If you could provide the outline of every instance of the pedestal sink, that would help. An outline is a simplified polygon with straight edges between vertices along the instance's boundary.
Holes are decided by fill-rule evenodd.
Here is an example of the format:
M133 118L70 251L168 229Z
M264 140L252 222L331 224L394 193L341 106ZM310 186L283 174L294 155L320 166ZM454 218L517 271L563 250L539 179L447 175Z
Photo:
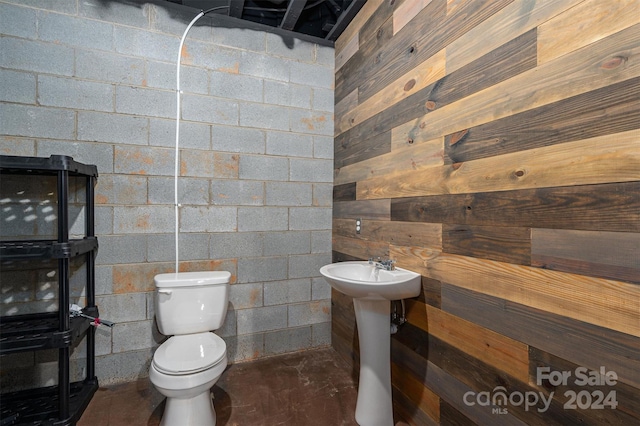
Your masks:
M355 419L360 426L393 426L393 418L390 367L390 301L418 296L421 289L421 275L414 272L399 268L390 271L377 268L365 260L330 264L323 266L319 271L334 289L354 298L353 300L357 322L360 351L360 374Z

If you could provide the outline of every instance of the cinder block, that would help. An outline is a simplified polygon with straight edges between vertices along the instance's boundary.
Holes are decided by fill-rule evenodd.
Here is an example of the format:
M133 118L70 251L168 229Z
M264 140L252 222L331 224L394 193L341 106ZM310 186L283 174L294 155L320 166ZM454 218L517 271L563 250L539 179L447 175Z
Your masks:
M264 283L264 306L275 305L281 305L312 300L311 299L311 284L309 279L298 279L294 280L280 281Z
M260 307L263 306L263 291L262 284L239 284L237 283L230 286L229 300L236 311L237 310Z
M239 160L240 156L236 154L230 154L215 152L214 155L214 178L222 178L237 179L239 175Z
M312 344L312 336L311 327L301 327L299 328L282 330L278 331L265 333L265 355L267 356L298 351L310 348Z
M238 210L238 231L244 232L251 231L283 231L288 229L289 224L287 208L269 207L240 207Z
M272 131L267 131L267 137L266 154L276 155L300 157L313 157L313 138L309 135L296 133Z
M227 310L227 314L224 320L224 322L221 328L214 331L217 335L222 337L235 336L237 333L237 328L236 315L234 307L229 303Z
M210 94L217 97L258 102L263 102L263 79L245 75L214 71L209 71L210 85Z
M58 109L9 104L2 103L0 106L0 127L5 134L15 136L37 137L63 139L74 139L75 117L75 113L71 111Z
M173 207L163 206L143 206L127 207L114 207L114 233L132 233L136 234L153 233L164 233L171 232L174 228L174 211Z
M227 355L231 363L253 360L264 356L264 334L262 333L236 336L225 337L227 348Z
M287 279L287 257L259 257L257 258L242 258L238 259L238 283L245 283L260 282L275 281Z
M200 260L209 259L209 242L210 238L209 234L189 233L179 233L179 260ZM175 234L157 234L148 236L148 252L147 256L149 262L163 262L175 260Z
M290 81L293 83L328 89L334 89L334 76L333 67L329 67L320 65L300 62L291 62Z
M95 234L99 236L102 235L113 234L113 207L96 206L95 211Z
M261 156L243 155L239 161L239 175L240 179L251 179L267 181L271 180L276 181L289 181L289 160L285 158Z
M49 10L75 15L77 12L77 0L58 0L54 2L43 2L40 0L6 0L7 3L13 3L24 6L28 6L40 9Z
M212 203L216 205L253 205L257 206L264 205L264 183L258 181L236 180L213 180L211 183Z
M243 74L261 78L286 82L289 81L289 77L292 61L286 60L268 55L253 52L243 51L240 60L239 71Z
M241 28L231 28L219 26L213 27L213 38L214 44L232 47L258 52L264 52L266 49L266 36L264 32Z
M174 271L174 264L168 262L164 263L159 263L123 263L114 265L112 269L113 277L113 290L114 294L143 294L154 291L154 277L158 274L172 272ZM145 318L150 318L146 313Z
M314 347L327 346L331 345L331 322L326 322L324 323L314 324L311 326L312 330L312 346Z
M289 257L289 278L316 277L320 276L319 269L325 265L331 263L331 253L319 253L321 254L298 255L293 255Z
M149 367L153 354L153 350L150 348L144 350L130 351L96 357L96 370L100 375L100 384L104 386L127 382L135 381L143 377L148 376Z
M288 305L288 321L289 327L295 327L323 323L327 322L331 320L331 309L330 300L322 300L296 304Z
M334 141L333 137L315 135L313 136L314 146L314 158L322 158L329 159L333 160L334 156Z
M26 73L0 69L0 79L3 83L0 87L0 101L35 104L36 100L36 80L34 75Z
M309 232L286 231L288 232L268 232L264 233L264 251L266 256L294 254L304 254L310 252L310 236Z
M101 204L146 204L147 194L147 178L141 176L119 175L106 174L100 176L97 184L95 188L95 202Z
M184 121L180 121L180 133L179 148L186 148L206 150L211 149L211 126L206 124ZM150 118L149 145L156 146L171 147L175 147L175 143L176 123L175 118L170 120Z
M110 265L102 266L98 265L95 269L95 287L96 295L104 295L113 294L113 281L112 266Z
M36 16L36 11L33 9L9 5L4 3L0 5L0 26L3 35L10 35L24 38L35 39L37 38Z
M206 68L206 69L238 74L242 60L242 52L236 49L231 49L219 46L209 43L192 40L188 40L186 44L186 54L182 54L182 63Z
M333 113L334 111L334 89L313 88L313 109L320 111L327 111Z
M150 4L152 11L150 15L150 28L157 31L181 37L190 21L195 17L196 11L189 8L182 7L171 4ZM190 30L188 34L187 41L194 39L208 41L212 41L211 26L212 19L208 16L202 16Z
M173 150L161 148L140 147L136 146L117 145L114 152L115 164L115 173L124 174L158 175L173 176L175 167Z
M333 185L330 183L313 183L313 206L322 207L331 207L333 202Z
M263 234L255 232L235 232L231 233L221 233L211 234L210 249L210 255L212 259L217 259L234 258L262 256L263 252Z
M177 55L179 44L178 38L158 33L116 25L114 31L114 36L115 50L120 53L143 58L158 60L169 62L175 62Z
M96 296L96 305L98 306L101 317L115 322L146 321L146 293L127 293L125 294L110 295L100 296Z
M209 194L209 181L206 179L197 179L180 177L178 181L178 202L183 205L206 205L210 203ZM174 186L174 179L169 177L149 177L148 203L153 204L168 204L173 205L175 201Z
M290 158L290 181L307 182L333 182L333 163L331 160L319 159L312 159Z
M312 43L295 38L287 38L286 40L281 36L277 34L267 33L266 36L267 53L276 56L308 62L313 62L314 58L314 47Z
M96 264L100 265L143 262L147 260L146 256L147 248L147 240L145 236L135 235L100 235L99 240L100 247L96 259Z
M151 4L141 2L113 3L105 3L100 0L83 0L79 5L78 15L80 16L97 19L97 20L113 22L124 25L142 28L149 28L149 15L153 12Z
M72 76L74 71L74 49L70 47L59 45L9 37L2 37L0 40L0 51L3 53L0 56L0 67L18 70L30 71L69 76Z
M96 51L76 49L76 76L81 78L119 84L136 85L143 85L145 81L145 67L144 60L103 51Z
M94 143L53 140L39 140L37 143L37 155L45 157L52 155L67 155L72 157L77 161L96 165L98 169L99 174L106 173L113 173L114 169L114 154L113 145L102 143ZM70 114L72 118L74 114Z
M36 145L34 139L19 138L11 136L0 136L0 151L5 155L35 156L35 149Z
M188 206L181 209L180 228L181 232L234 232L237 228L237 220L238 212L236 207L226 207L210 206L194 207Z
M42 105L78 109L101 111L113 111L114 107L113 102L113 86L109 84L85 81L73 79L39 75L38 78L38 102Z
M116 112L144 116L170 118L175 118L176 110L176 97L174 92L126 86L116 86L116 103L115 108Z
M316 277L312 279L312 300L316 300L331 299L331 287L324 278Z
M290 127L292 132L323 135L328 136L333 136L334 128L333 114L325 112L300 109L296 108L292 108L290 111Z
M285 82L270 80L264 80L264 102L268 104L272 104L310 109L311 107L312 89L307 86L297 85Z
M335 66L335 48L327 46L316 45L316 64L323 65L332 68Z
M147 61L147 78L146 82L149 87L171 90L176 90L177 85L176 76L176 63L168 63L151 61ZM180 73L180 90L185 93L191 93L208 94L208 74L205 69L187 66L182 63Z
M250 334L272 330L283 329L287 327L287 306L271 306L265 307L236 310L238 335Z
M290 109L285 107L274 105L247 103L240 103L240 125L243 126L267 129L282 130L289 131L289 113Z
M243 153L255 153L260 154L265 152L265 133L263 130L237 127L221 126L212 126L212 146L215 151L219 151Z
M78 111L78 140L105 142L110 142L119 144L148 145L149 122L147 118L116 114L103 113L86 111Z
M332 230L325 230L323 231L311 231L311 253L326 253L331 252L332 248Z
M312 185L308 183L278 182L266 182L266 204L270 206L310 206L312 203Z
M239 107L237 102L208 96L184 94L182 101L182 115L185 120L189 120L217 124L234 125L238 125L239 119Z
M113 340L112 353L117 353L143 349L152 347L153 345L152 333L153 321L151 320L144 321L116 323L112 330L112 338Z
M114 27L112 24L100 21L84 19L56 13L51 13L40 11L38 13L38 33L40 39L58 44L64 44L86 48L109 51L113 50L113 37Z
M182 149L180 153L180 176L189 176L201 178L208 178L213 176L214 164L214 152L208 151Z

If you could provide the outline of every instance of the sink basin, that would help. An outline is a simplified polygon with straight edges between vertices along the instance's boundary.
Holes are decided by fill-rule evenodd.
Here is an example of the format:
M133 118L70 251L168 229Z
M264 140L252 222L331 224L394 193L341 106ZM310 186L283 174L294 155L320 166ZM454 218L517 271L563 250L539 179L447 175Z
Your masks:
M333 288L351 297L365 299L373 299L396 300L418 296L421 289L421 276L414 272L399 268L391 271L377 269L366 261L352 261L326 265L321 268L320 272Z
M356 422L362 426L394 426L393 415L390 363L390 301L419 296L421 289L421 275L401 268L390 271L379 269L365 261L352 261L331 264L321 267L320 272L334 289L352 297L356 319L360 352L360 370L358 392L355 415Z

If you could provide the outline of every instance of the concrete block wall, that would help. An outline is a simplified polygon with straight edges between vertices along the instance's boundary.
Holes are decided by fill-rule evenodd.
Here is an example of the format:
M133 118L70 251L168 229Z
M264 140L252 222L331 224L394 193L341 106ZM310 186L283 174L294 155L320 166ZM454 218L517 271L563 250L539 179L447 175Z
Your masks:
M214 25L212 18L204 17L192 28L182 53L182 112L180 162L180 252L182 271L225 270L232 272L229 312L220 334L226 341L231 362L237 362L330 344L330 291L317 269L331 261L331 235L333 160L333 48L295 39L289 40L268 32ZM165 339L154 326L153 275L174 270L174 230L173 185L175 126L175 67L180 35L198 11L171 4L101 0L60 0L53 2L0 0L0 153L10 155L47 156L60 153L97 166L100 174L96 191L96 232L100 242L96 271L97 301L102 317L118 322L114 329L98 328L97 371L102 385L146 377L153 350ZM54 231L55 217L43 210L52 203L50 187L31 182L29 198L21 189L22 182L13 182L10 195L3 194L2 236L40 234ZM58 309L54 290L38 300L43 282L30 266L3 271L2 314ZM4 358L2 377L4 384L26 387L25 378L49 382L48 373L55 377L55 361L44 357L46 368L38 367L39 374L23 374L43 356ZM9 221L7 206L23 215ZM83 219L80 209L74 216L76 230ZM81 265L73 280L82 284ZM81 360L84 351L79 346L73 356ZM80 190L75 196L78 210L82 201ZM32 214L23 207L27 200Z

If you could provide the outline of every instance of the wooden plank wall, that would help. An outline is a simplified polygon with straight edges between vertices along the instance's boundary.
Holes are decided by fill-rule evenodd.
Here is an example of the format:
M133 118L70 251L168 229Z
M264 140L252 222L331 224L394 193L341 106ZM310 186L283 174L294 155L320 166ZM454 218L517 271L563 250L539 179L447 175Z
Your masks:
M423 294L406 302L408 321L392 339L392 368L395 416L413 425L452 424L591 424L640 425L640 0L369 0L336 45L335 166L333 247L335 261L387 256L423 276ZM334 291L332 298L333 347L357 369L358 361L357 333L351 299ZM582 368L616 372L616 384L575 383ZM547 367L550 372L571 372L567 382L538 381L538 367ZM500 390L512 398L504 405L487 406L478 395L493 396ZM610 403L597 410L597 396L615 391L615 410ZM518 404L518 394L540 399L535 405ZM362 233L355 234L355 218L362 218ZM575 409L569 399L573 392L581 398Z

